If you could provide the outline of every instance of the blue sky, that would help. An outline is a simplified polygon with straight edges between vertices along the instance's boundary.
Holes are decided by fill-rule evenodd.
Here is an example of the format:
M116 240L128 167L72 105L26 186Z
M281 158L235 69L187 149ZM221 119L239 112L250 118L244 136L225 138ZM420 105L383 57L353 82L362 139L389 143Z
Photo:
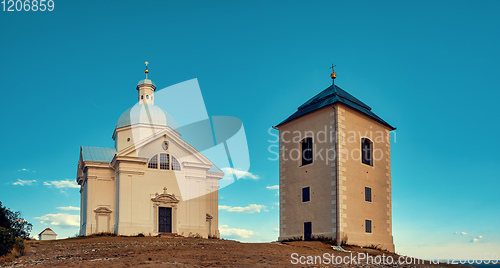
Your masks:
M497 78L500 45L498 12L500 5L499 1L316 1L312 3L300 1L119 1L55 1L55 10L51 12L0 12L1 37L0 62L3 102L0 106L3 122L0 137L3 141L0 157L0 202L14 210L20 210L34 226L34 235L49 226L64 237L76 234L79 228L73 226L79 205L79 193L74 184L80 145L113 147L111 136L118 116L136 102L135 84L143 77L144 61L150 61L151 77L160 89L193 78L198 79L209 114L233 116L243 120L250 149L251 173L259 179L242 179L220 191L220 206L248 208L240 212L220 211L220 223L229 238L244 241L270 241L278 239L278 190L268 188L278 184L278 162L269 160L274 156L268 149L273 138L267 130L294 112L299 105L330 85L330 63L337 64L336 84L372 107L374 112L398 128L392 146L393 233L397 251L408 255L429 257L438 254L467 252L500 254L499 207L498 193L500 176L497 172L500 146L497 135L500 129L496 113L500 94ZM45 225L49 219L60 225Z

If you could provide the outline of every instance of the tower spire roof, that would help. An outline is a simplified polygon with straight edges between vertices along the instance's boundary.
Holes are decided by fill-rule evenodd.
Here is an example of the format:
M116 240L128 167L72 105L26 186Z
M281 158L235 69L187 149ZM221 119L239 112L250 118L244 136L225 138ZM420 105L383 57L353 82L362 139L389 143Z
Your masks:
M388 128L392 130L396 129L374 113L372 111L371 107L361 101L334 84L333 84L327 88L298 107L297 111L286 119L277 125L276 127L280 127L279 126L302 116L327 106L331 106L336 103L341 103L350 107L366 115L384 125L388 127Z

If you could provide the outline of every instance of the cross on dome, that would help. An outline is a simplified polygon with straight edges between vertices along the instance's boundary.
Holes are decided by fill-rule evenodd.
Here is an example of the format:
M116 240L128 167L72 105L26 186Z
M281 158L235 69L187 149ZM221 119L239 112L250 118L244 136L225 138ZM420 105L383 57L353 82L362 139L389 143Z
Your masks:
M146 77L147 80L148 78L148 72L149 74L148 66L149 62L147 60L145 63L146 67L145 71Z

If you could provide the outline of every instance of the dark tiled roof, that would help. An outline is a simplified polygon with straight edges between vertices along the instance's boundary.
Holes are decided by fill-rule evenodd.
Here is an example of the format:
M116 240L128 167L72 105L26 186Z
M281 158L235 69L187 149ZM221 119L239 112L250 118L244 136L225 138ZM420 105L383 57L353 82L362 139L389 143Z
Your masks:
M370 107L342 89L340 87L332 85L315 96L300 106L296 112L276 126L277 127L304 115L324 107L332 105L338 102L342 103L350 107L367 115L382 124L388 127L392 130L396 129L372 112Z

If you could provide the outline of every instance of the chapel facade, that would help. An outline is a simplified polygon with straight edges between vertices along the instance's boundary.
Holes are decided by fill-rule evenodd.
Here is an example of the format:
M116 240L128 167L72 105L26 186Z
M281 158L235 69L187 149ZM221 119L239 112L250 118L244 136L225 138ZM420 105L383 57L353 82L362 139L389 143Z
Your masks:
M167 124L167 118L164 111L153 103L156 86L147 76L149 72L146 67L146 78L137 84L138 100L137 104L125 111L119 118L113 133L114 148L106 148L81 146L77 172L77 183L81 186L80 191L81 196L80 235L88 235L96 233L114 233L118 235L156 235L164 233L171 233L185 236L192 235L199 235L203 237L219 237L218 224L218 198L219 180L225 175L211 161L182 139L181 135Z
M302 238L306 240L321 236L334 239L339 246L344 243L362 246L377 245L384 249L394 252L392 227L390 132L395 128L373 113L369 106L332 83L333 84L300 106L295 113L274 127L279 130L279 155L280 231L279 240ZM336 75L334 71L331 77L334 81Z

